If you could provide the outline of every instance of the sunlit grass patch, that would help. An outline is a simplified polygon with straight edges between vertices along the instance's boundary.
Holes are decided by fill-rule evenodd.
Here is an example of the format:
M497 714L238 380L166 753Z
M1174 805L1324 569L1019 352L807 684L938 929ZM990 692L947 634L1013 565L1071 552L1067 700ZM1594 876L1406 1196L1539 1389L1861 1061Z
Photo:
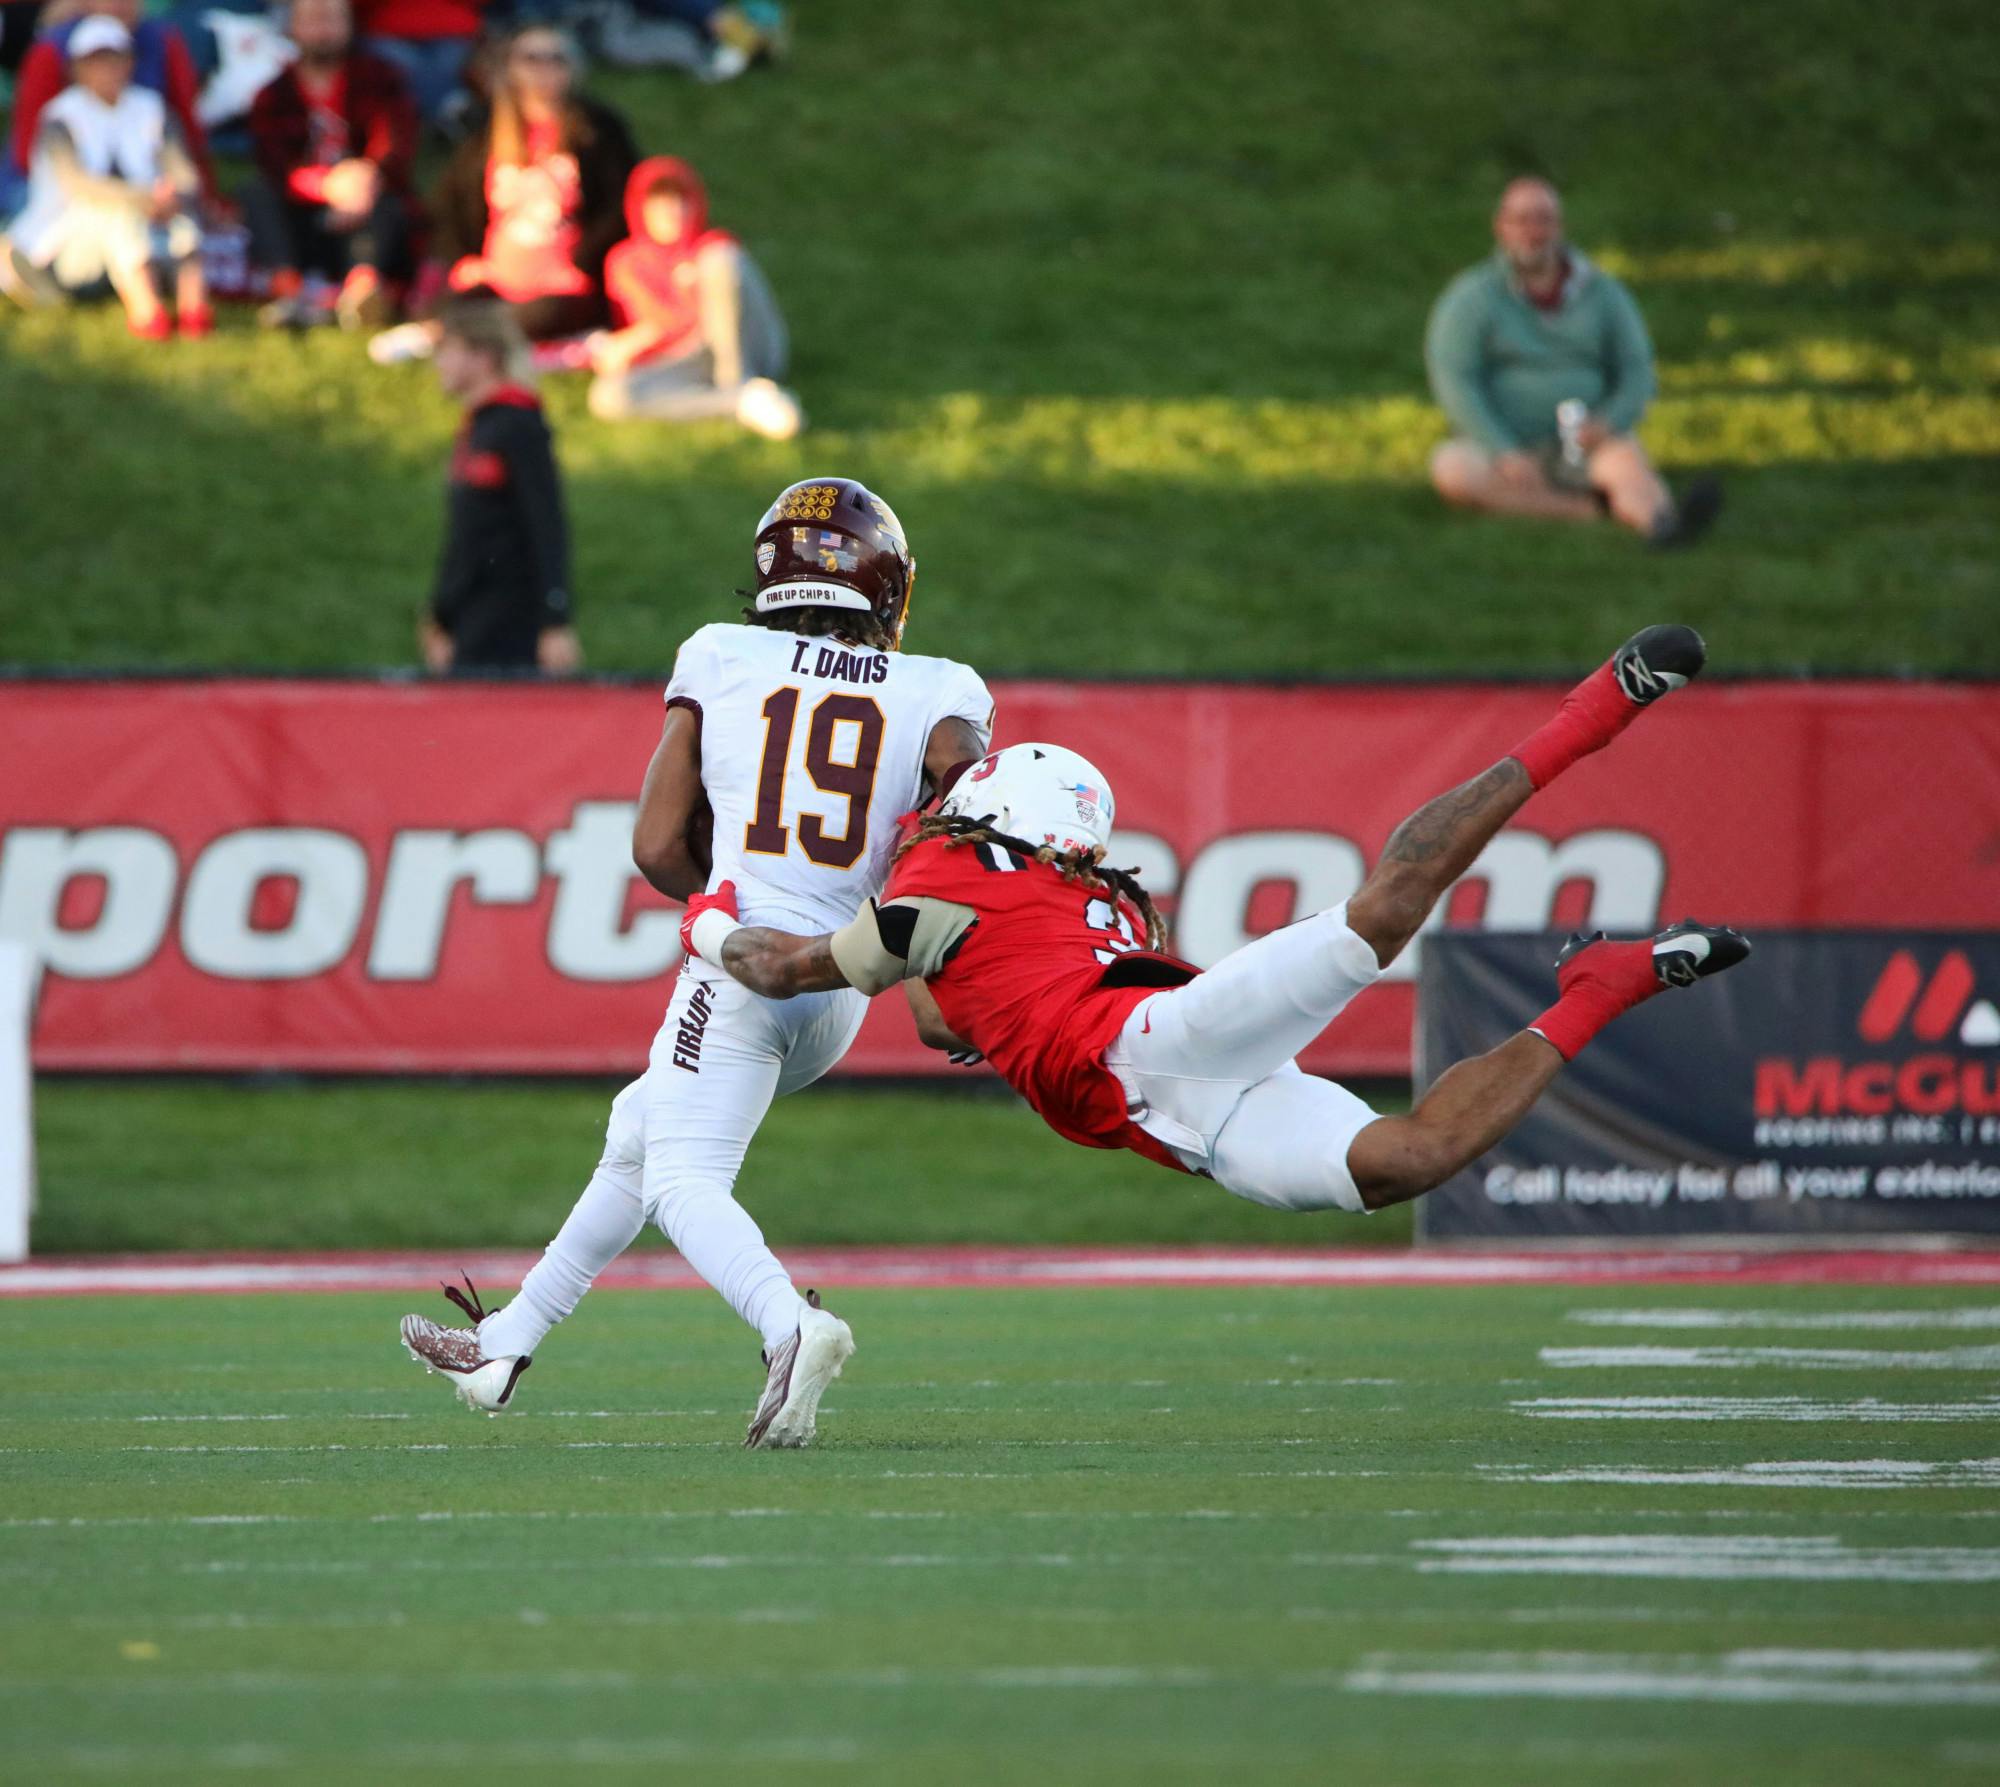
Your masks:
M1809 385L1835 393L1853 386L1908 386L1949 391L1991 386L1981 394L2000 403L2000 343L1941 339L1925 349L1857 338L1805 337L1730 351L1724 347L1732 331L1725 327L1711 331L1722 352L1678 357L1659 366L1661 388L1670 391Z
M1605 247L1594 258L1608 271L1633 282L1746 283L1769 286L1826 285L1836 287L1875 281L1919 285L2000 278L2000 241L1974 236L1935 244L1883 238L1835 236L1778 241L1742 240L1651 249Z

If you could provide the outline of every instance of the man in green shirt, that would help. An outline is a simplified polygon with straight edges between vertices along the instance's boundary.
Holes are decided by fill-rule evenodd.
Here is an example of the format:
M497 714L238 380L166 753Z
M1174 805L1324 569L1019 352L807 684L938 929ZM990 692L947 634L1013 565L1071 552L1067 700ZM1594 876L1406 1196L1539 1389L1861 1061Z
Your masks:
M1594 266L1564 239L1560 197L1547 181L1524 176L1507 185L1494 218L1495 255L1456 277L1431 311L1425 346L1430 385L1456 430L1431 459L1432 484L1451 503L1505 513L1587 522L1605 511L1659 548L1686 545L1707 531L1720 507L1722 493L1713 480L1696 480L1676 501L1632 433L1655 389L1651 344L1637 306L1622 283Z

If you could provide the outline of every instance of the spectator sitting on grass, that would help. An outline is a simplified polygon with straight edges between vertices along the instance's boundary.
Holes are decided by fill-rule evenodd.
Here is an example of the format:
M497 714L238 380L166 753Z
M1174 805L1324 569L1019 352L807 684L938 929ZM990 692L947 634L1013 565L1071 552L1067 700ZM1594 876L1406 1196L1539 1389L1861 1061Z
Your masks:
M605 257L624 232L622 193L637 156L627 127L618 113L573 91L579 58L568 37L551 26L529 25L506 44L495 78L489 124L459 147L434 194L437 246L452 291L486 288L511 303L522 331L535 343L576 335L600 327L608 318L602 284ZM429 353L438 338L434 324L420 323L389 331L370 344L373 357L384 364Z
M249 122L261 177L243 195L256 261L272 270L272 300L261 315L269 326L300 326L323 318L303 290L303 275L313 273L339 287L332 313L346 326L378 326L388 315L387 281L407 276L408 184L419 128L415 104L397 67L353 46L349 0L291 0L290 32L298 48L298 60L256 95Z
M490 293L471 293L448 299L438 319L437 374L441 388L465 409L449 468L446 537L428 613L419 627L419 641L425 666L434 672L538 668L548 674L572 674L582 662L568 590L568 537L551 435L539 401L529 387L530 349L509 306Z
M393 63L405 78L425 123L436 125L451 118L454 108L467 100L463 85L466 68L481 27L485 0L355 0L355 21L364 49Z
M590 338L591 363L597 373L588 397L592 413L604 419L643 418L680 422L729 416L768 438L789 439L803 421L797 400L775 382L785 369L787 342L784 321L759 266L729 234L708 228L705 189L692 167L676 158L657 157L639 163L627 185L625 209L632 236L612 250L606 264L607 295L622 326Z
M1708 530L1720 506L1720 489L1712 480L1697 480L1677 504L1632 433L1655 390L1651 344L1639 312L1627 289L1564 241L1560 197L1548 181L1518 178L1506 187L1494 220L1497 253L1454 279L1432 311L1425 341L1431 389L1457 431L1432 457L1431 481L1446 501L1479 509L1556 519L1591 520L1604 510L1660 548L1688 544ZM1558 409L1573 404L1582 406L1565 439Z
M43 11L41 29L18 68L5 168L0 170L0 216L13 209L23 198L43 108L70 84L71 37L84 16L109 16L124 26L132 38L134 63L133 84L161 96L185 148L199 172L202 193L212 201L218 198L205 131L196 111L200 82L192 56L180 32L164 19L141 19L142 0L92 0L88 5L56 0Z
M100 14L83 20L68 37L74 83L43 107L31 162L28 200L0 257L9 288L32 303L93 295L107 282L122 302L133 335L159 340L172 333L155 266L172 270L182 335L206 336L213 328L201 261L201 231L192 213L199 196L198 172L172 128L160 95L132 84L134 58L131 34L118 19Z

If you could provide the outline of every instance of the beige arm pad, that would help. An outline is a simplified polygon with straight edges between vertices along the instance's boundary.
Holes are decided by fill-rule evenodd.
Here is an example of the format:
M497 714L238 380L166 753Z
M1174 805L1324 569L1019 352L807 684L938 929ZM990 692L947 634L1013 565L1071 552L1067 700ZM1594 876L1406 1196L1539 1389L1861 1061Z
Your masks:
M846 926L831 936L829 948L835 962L851 985L872 997L907 978L928 978L940 970L950 950L977 920L972 908L922 895L897 899L881 910L872 899ZM907 956L892 948L883 933L902 936L908 926L909 945Z

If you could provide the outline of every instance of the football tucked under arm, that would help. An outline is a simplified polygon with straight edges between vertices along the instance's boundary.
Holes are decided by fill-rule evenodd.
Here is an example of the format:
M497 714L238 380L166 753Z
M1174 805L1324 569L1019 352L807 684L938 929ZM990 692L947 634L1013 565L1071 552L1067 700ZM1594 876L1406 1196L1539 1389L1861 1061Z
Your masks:
M713 816L700 780L700 722L688 707L669 707L659 742L647 769L634 821L632 852L635 865L657 891L684 902L704 888L710 871Z
M684 836L686 850L705 886L713 867L714 812L704 792L689 821Z

